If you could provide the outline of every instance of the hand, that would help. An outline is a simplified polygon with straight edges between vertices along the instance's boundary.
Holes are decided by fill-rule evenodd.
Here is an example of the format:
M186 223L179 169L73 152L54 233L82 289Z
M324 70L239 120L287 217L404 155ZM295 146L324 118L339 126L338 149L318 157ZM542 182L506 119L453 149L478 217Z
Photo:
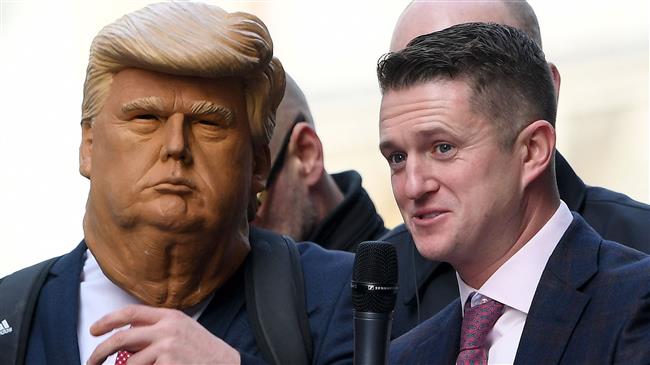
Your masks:
M115 329L130 325L129 329L118 331L97 346L87 361L87 365L98 365L103 363L108 356L121 350L125 350L133 353L128 361L128 365L149 364L240 364L240 356L238 352L223 341L209 332L197 322L182 312L174 309L157 308L143 305L131 305L106 315L91 326L90 333L95 336L103 335Z

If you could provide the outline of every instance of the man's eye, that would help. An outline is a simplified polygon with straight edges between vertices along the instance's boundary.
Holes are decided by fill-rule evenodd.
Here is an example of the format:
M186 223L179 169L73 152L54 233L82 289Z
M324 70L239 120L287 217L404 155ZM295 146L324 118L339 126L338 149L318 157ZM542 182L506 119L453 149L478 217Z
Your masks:
M391 153L387 158L389 164L394 165L400 164L406 160L406 154L404 153Z
M451 152L454 148L455 147L451 144L447 143L440 143L435 146L436 151L443 154L447 154Z
M438 157L439 158L444 158L442 159L450 158L455 155L456 151L457 151L456 147L452 144L448 143L439 143L434 146L434 155Z

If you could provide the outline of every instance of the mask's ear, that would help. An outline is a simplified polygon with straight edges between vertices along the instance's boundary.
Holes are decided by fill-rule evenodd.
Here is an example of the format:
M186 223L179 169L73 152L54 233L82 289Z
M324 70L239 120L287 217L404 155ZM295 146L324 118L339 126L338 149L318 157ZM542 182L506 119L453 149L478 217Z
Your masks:
M252 190L251 192L254 196L265 189L266 183L268 176L270 168L270 152L268 144L263 146L255 147L253 151L253 157L252 186Z
M254 148L253 153L254 154L253 159L254 164L252 173L251 194L247 210L247 217L249 222L255 219L256 213L259 207L259 203L256 195L265 189L270 167L270 151L268 145L265 146Z
M91 158L93 135L92 123L88 120L84 120L81 125L82 129L82 136L81 143L79 149L79 170L81 175L87 178L90 178L91 166L92 159Z

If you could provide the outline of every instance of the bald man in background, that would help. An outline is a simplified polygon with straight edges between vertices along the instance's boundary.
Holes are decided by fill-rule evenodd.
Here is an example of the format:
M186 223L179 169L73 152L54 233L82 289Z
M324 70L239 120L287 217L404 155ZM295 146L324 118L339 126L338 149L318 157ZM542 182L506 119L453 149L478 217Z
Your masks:
M557 151L555 159L556 178L561 199L566 202L570 210L577 212L605 239L612 240L644 252L650 253L650 206L636 201L624 195L604 188L587 186L576 174L562 155ZM383 239L395 244L398 250L400 291L398 297L393 335L400 335L438 312L459 295L455 272L450 264L425 260L415 249L413 239L403 223L387 234ZM513 26L522 30L541 47L542 43L537 17L529 4L524 1L509 1L467 2L463 1L425 2L414 1L404 10L395 27L389 51L395 52L404 48L414 38L420 35L444 29L456 24L471 22L490 22ZM556 65L549 63L557 98L559 92L561 77Z
M314 122L305 95L294 80L288 74L285 93L276 113L276 129L270 143L272 167L266 184L266 190L259 195L259 207L253 224L272 231L290 236L295 239L315 242L328 249L355 252L358 244L363 241L376 240L387 232L382 219L377 213L374 205L369 196L362 186L361 176L355 171L351 170L329 175L325 169L322 143L315 130Z

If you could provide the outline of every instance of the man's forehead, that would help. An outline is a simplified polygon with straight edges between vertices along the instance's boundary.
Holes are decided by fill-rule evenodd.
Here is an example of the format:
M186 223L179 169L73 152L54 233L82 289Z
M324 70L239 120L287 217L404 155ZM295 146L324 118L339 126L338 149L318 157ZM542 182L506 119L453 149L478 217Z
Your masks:
M386 90L383 95L380 108L380 127L383 122L390 120L409 118L421 114L431 113L439 109L449 108L452 104L456 110L460 106L469 106L471 95L471 89L464 79L437 79L423 82L406 87Z
M394 52L403 49L415 37L448 28L457 24L472 22L490 22L514 26L519 26L512 17L506 5L501 1L414 1L408 6L400 17L394 31L390 51Z

